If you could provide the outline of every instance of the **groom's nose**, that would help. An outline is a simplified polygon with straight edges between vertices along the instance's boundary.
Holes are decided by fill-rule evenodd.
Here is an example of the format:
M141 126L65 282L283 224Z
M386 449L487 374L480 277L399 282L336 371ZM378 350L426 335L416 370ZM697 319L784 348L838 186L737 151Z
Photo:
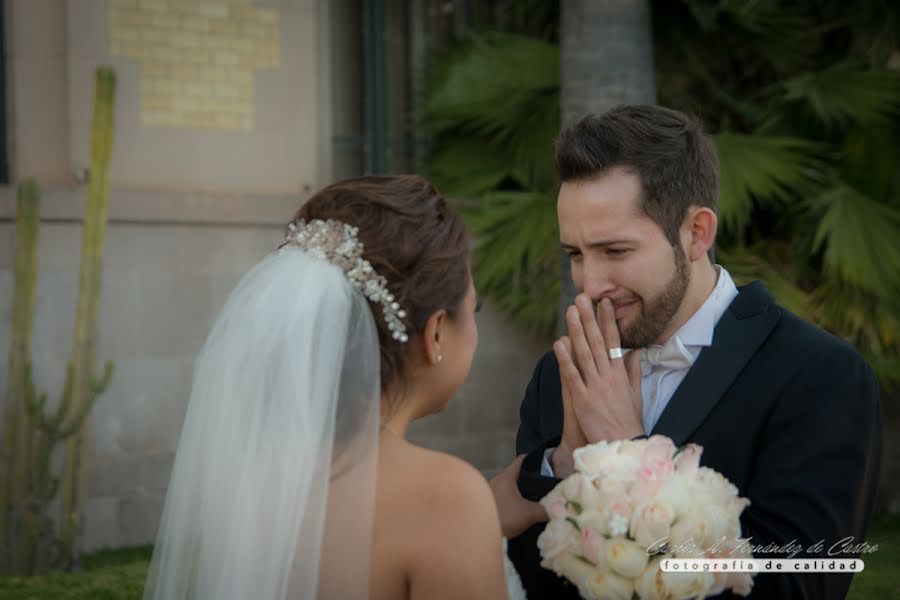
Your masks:
M586 261L584 266L583 277L583 286L582 291L589 296L593 303L597 303L602 298L609 295L615 289L615 285L606 269L600 264L596 262Z

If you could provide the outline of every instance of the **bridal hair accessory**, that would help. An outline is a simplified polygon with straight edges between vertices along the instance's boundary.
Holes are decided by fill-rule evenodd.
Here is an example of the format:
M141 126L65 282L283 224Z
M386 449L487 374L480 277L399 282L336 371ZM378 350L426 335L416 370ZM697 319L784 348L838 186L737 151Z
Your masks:
M352 285L362 292L367 299L381 305L384 317L393 338L401 343L405 343L409 340L403 320L407 316L388 289L386 279L375 271L369 262L363 258L363 244L357 239L358 228L332 219L326 220L314 219L307 222L301 219L289 224L286 236L286 242L302 249L315 258L326 261L342 269Z

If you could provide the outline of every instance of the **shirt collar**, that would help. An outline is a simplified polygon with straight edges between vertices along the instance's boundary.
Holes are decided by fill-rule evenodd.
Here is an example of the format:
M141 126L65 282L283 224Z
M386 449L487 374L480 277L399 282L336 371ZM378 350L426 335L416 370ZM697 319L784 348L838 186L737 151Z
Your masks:
M726 269L719 265L715 265L717 272L717 283L713 290L701 306L675 333L673 337L678 337L685 346L711 346L714 331L716 324L738 293L736 286Z

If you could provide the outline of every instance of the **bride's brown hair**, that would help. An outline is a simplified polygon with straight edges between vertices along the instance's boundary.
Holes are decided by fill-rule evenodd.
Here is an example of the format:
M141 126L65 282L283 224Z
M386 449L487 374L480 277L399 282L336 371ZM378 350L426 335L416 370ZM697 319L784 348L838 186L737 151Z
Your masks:
M404 345L392 338L380 306L370 302L378 329L381 356L380 369L382 391L397 388L409 367L409 346L416 344L429 316L443 308L453 317L460 308L468 288L470 243L463 220L449 208L445 199L430 182L420 176L399 175L395 176L370 176L342 181L329 186L314 195L298 210L294 220L332 219L358 227L358 237L364 247L363 254L378 274L386 277L388 289L408 315L403 319L410 340Z

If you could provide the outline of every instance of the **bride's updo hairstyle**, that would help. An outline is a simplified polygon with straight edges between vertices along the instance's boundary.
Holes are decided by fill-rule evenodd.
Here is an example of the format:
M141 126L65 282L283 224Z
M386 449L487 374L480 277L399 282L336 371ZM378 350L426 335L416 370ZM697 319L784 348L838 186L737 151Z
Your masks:
M462 304L469 285L469 263L470 243L463 220L449 208L445 199L430 182L419 176L399 175L395 176L369 176L338 182L318 192L301 207L293 220L332 219L358 228L358 239L364 245L363 256L378 274L386 278L388 289L407 315L403 320L410 341L402 343L393 338L379 305L369 302L378 330L380 346L380 374L382 391L399 389L409 368L410 351L420 348L420 336L428 317L443 308L454 318Z

